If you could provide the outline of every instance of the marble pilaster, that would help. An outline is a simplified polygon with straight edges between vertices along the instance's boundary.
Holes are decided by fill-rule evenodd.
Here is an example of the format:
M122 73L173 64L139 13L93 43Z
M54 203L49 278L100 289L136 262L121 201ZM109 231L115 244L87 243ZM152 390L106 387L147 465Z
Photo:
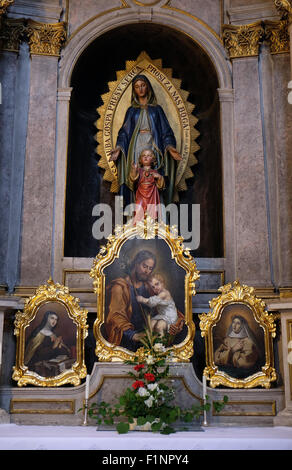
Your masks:
M24 173L25 148L29 94L30 61L27 44L21 44L18 55L13 52L3 52L1 56L1 63L3 59L3 105L3 116L0 135L1 148L3 152L1 159L0 195L2 203L0 213L2 222L0 240L2 258L4 262L0 265L3 272L0 276L2 282L8 286L8 291L12 292L19 278L20 239L23 183Z
M0 197L1 201L0 210L0 217L1 221L0 230L0 257L2 261L0 264L0 283L7 285L7 257L8 243L9 221L10 182L11 178L11 159L13 143L13 124L14 116L15 80L17 65L17 54L4 51L0 53L0 77L2 92L2 102L0 106L0 120L1 124L0 129L0 152L1 156L0 161Z
M265 185L265 172L260 92L258 61L258 57L233 59L233 81L235 92L235 133L234 137L235 145L235 208L236 215L235 222L237 253L237 277L242 282L255 286L267 286L271 285L267 215L267 207Z
M223 189L224 211L224 247L225 269L226 282L233 281L236 277L236 251L235 216L235 178L234 155L234 89L218 89L221 112L221 132L223 163Z
M281 287L292 286L292 189L291 185L292 171L292 161L291 157L292 139L292 106L288 101L287 86L290 79L290 58L288 54L276 54L272 56L273 64L273 77L274 75L272 94L275 109L273 118L275 122L275 156L277 171L273 178L278 178L278 201L276 209L279 220L279 239L280 249L279 258L280 280L279 282Z
M267 218L269 245L269 250L271 273L271 280L273 285L278 288L281 283L280 276L281 267L280 266L281 252L280 239L279 235L280 231L279 210L278 165L276 154L276 139L277 135L275 119L276 112L273 94L274 78L273 62L268 46L265 42L260 48L259 63L260 90L261 98L262 129L263 135L264 156L265 168L265 181L267 208Z
M63 257L64 231L64 225L65 203L66 193L64 189L66 186L67 155L69 120L69 107L72 89L71 86L67 88L59 88L57 94L57 123L58 121L57 132L56 161L56 166L57 170L56 175L56 193L54 209L55 218L54 241L54 258L53 275L55 280L61 281L63 268L62 261Z
M21 275L21 285L37 285L48 280L51 274L52 233L53 221L54 186L55 150L56 112L57 68L58 58L53 56L32 55L31 62L30 96L26 150L23 202L23 214L22 219L23 225L22 238Z

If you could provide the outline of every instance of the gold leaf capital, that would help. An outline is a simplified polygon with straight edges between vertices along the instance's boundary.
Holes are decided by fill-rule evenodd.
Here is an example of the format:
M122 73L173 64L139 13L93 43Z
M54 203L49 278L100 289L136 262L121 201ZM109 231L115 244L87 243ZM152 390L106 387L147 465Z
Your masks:
M33 20L29 20L27 31L29 45L31 54L41 55L58 56L60 55L60 50L66 39L66 30L64 22L56 23L40 23Z

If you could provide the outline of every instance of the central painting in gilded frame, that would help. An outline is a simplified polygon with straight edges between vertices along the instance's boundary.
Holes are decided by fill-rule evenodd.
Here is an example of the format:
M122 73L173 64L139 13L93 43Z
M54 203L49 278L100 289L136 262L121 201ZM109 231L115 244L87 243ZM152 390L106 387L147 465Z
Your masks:
M152 330L166 341L167 347L171 349L173 362L188 362L193 354L193 343L195 331L192 315L192 298L195 294L195 281L200 278L195 261L184 246L182 237L178 236L177 231L162 222L154 222L150 217L135 225L131 223L116 227L115 234L109 237L107 245L102 247L95 259L90 274L94 281L94 288L97 295L97 318L94 324L94 333L96 341L96 354L99 360L108 362L129 360L138 354L143 357L143 348L140 340L145 331L145 325L151 323Z

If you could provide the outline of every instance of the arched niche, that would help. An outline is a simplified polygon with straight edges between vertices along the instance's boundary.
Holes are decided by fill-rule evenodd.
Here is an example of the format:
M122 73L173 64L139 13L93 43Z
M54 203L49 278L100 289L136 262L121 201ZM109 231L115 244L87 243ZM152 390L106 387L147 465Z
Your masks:
M195 105L194 113L198 120L196 127L201 135L196 139L201 149L195 154L199 162L193 167L194 177L188 181L188 190L180 193L180 204L199 204L201 213L200 222L201 240L199 248L193 252L193 256L205 258L220 258L224 257L223 230L222 160L220 128L220 104L218 92L220 85L217 72L209 55L194 41L187 35L173 28L159 24L149 23L133 23L111 29L93 40L83 51L76 62L72 71L70 83L72 91L70 104L66 188L66 210L64 238L64 256L70 258L89 258L96 255L100 243L92 237L92 227L94 220L92 210L95 204L107 203L114 207L114 197L110 190L110 184L103 181L103 170L98 167L99 156L96 151L96 129L94 124L98 117L97 108L102 104L101 95L107 92L107 82L116 80L116 71L124 69L126 60L135 60L144 49L153 60L160 58L164 67L173 69L172 76L182 80L181 88L189 92L188 100Z

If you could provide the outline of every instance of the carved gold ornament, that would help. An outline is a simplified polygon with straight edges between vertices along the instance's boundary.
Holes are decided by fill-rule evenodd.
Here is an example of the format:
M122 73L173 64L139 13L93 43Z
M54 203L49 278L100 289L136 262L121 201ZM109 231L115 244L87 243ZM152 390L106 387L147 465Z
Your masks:
M0 17L4 14L6 13L7 8L13 4L14 2L14 0L0 0Z
M50 279L46 284L39 287L36 291L35 295L26 299L23 312L17 312L15 318L15 328L14 333L17 338L16 364L13 368L13 373L12 378L17 381L18 386L30 384L45 387L53 387L65 384L79 385L82 378L86 377L86 368L84 360L84 342L87 335L87 311L80 308L78 299L70 295L68 287L55 283ZM61 372L54 376L43 376L34 371L30 370L25 363L25 353L27 352L26 337L26 331L34 320L40 311L42 312L55 309L62 312L63 320L65 317L68 325L74 327L73 331L76 332L74 348L76 348L76 360L68 369L61 366Z
M190 254L189 250L184 247L182 237L177 236L177 231L175 227L171 228L162 222L155 222L147 216L144 221L140 222L135 226L130 222L124 226L117 226L114 235L109 236L107 245L102 247L95 259L90 274L93 279L94 290L97 295L97 318L94 324L94 333L96 340L96 348L95 353L100 361L123 361L131 359L138 354L142 355L141 360L144 360L144 348L140 349L135 353L125 348L118 346L107 341L102 333L102 329L106 319L105 313L107 280L104 270L111 265L115 260L119 259L121 250L126 242L136 243L138 240L140 249L147 249L147 243L149 240L158 241L166 244L170 250L170 255L169 262L175 261L177 266L183 269L184 273L183 281L184 285L184 291L182 294L184 301L184 310L185 324L188 330L185 338L181 343L170 346L173 352L173 362L188 362L193 354L193 343L195 331L195 327L192 317L192 296L196 294L195 283L199 278L199 273L194 260Z
M291 14L292 16L292 6L291 1L287 0L274 0L275 5L277 9L281 14L282 16L282 18L287 19Z
M29 45L31 54L57 56L59 56L61 47L66 39L66 35L65 24L64 22L49 24L45 23L41 23L31 20L29 20L27 31Z
M97 132L96 139L98 143L97 152L101 156L98 165L105 170L103 179L111 183L111 192L117 193L119 189L116 163L109 161L111 150L115 148L118 131L122 125L127 108L130 106L132 81L137 74L144 74L149 79L157 97L158 104L160 104L166 113L171 126L174 131L177 143L177 150L182 154L182 159L179 163L176 173L175 187L177 191L187 190L186 179L191 178L193 174L191 167L197 163L194 153L200 149L195 140L200 134L194 127L198 120L191 114L195 106L187 101L189 93L181 89L181 80L172 77L172 70L163 68L161 59L153 60L143 51L135 61L127 61L125 70L115 72L118 80L108 83L109 92L102 95L103 105L97 109L100 117L96 122Z
M19 50L20 43L24 40L27 27L26 26L23 19L4 18L2 22L2 26L0 34L0 38L2 42L2 49L11 51L18 52Z
M205 338L206 352L206 366L204 374L210 382L210 387L216 387L220 385L235 388L251 388L259 386L269 388L272 382L276 380L276 372L274 368L272 339L276 334L276 326L274 320L274 316L265 311L265 303L254 295L254 288L242 285L237 280L232 284L230 283L220 288L221 295L213 299L209 302L211 310L208 314L199 315L201 334ZM223 367L215 364L214 338L218 332L218 324L225 319L223 317L229 308L228 318L237 317L236 312L246 310L246 318L249 318L249 324L253 323L263 336L263 340L265 363L258 371L247 377L242 378L238 378L223 371ZM223 340L223 347L227 345Z
M288 28L289 22L287 18L279 21L266 20L244 25L223 25L223 38L224 44L230 58L231 59L243 57L247 57L258 56L260 44L265 41L269 44L271 54L276 54L285 52L289 52L290 46L290 41Z
M230 58L257 56L259 52L259 44L264 34L264 29L261 21L255 23L244 25L223 25L223 39L226 50L227 49Z
M267 41L269 42L271 55L272 54L284 53L289 52L290 48L290 38L288 28L288 20L274 21L268 21L268 19L265 23L266 37Z
M17 52L22 41L28 41L30 53L36 55L59 56L61 48L64 44L66 39L66 26L64 22L56 23L43 23L32 20L5 18L2 22L2 26L0 34L0 38L2 41L2 49Z

